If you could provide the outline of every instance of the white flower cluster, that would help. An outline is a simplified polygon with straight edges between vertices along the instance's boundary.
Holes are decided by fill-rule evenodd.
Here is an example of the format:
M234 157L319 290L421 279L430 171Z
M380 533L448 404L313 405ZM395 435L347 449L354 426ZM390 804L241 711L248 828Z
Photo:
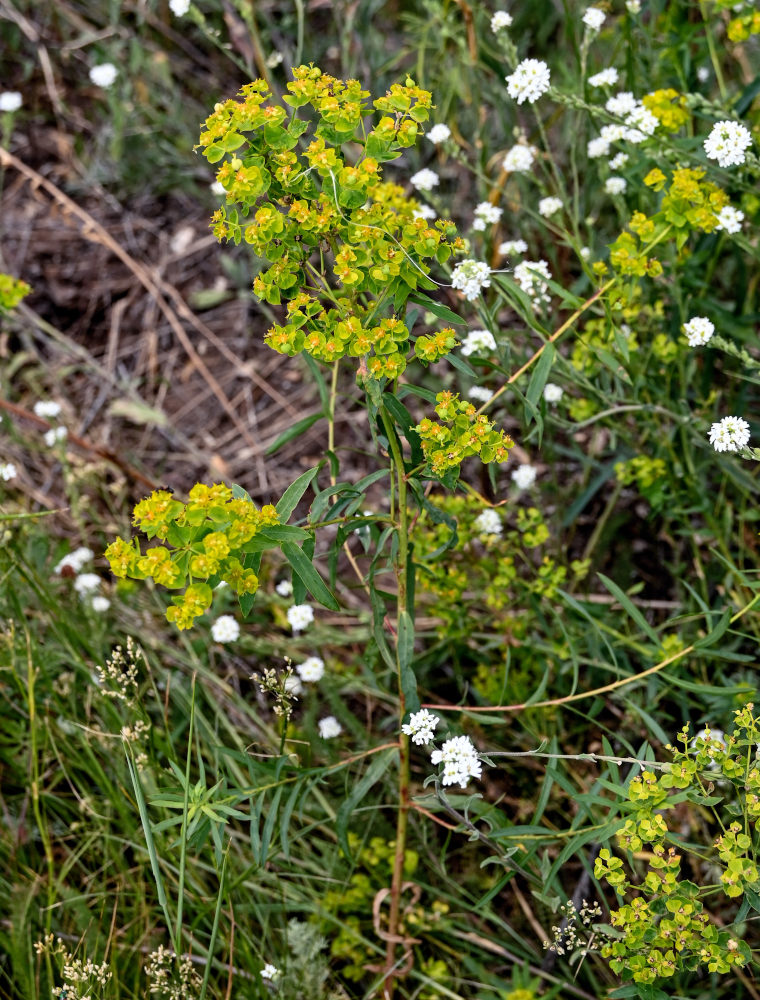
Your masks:
M402 732L406 735L411 736L412 742L418 745L426 745L434 739L434 731L441 719L424 708L415 713L412 713L408 723L401 725Z
M488 402L493 396L493 391L485 387L477 386L473 386L469 389L468 394L469 398L477 402L484 403Z
M107 89L111 87L117 78L118 72L116 66L111 63L105 63L94 66L90 69L89 76L92 83L100 88Z
M327 716L318 721L319 734L322 739L329 739L337 737L342 731L342 726L334 716Z
M299 664L295 668L301 680L308 683L316 683L323 677L325 670L325 666L324 662L320 657L314 656L309 656L303 663Z
M624 152L619 152L609 162L610 169L614 170L618 170L625 166L629 159L629 155Z
M462 789L466 787L471 777L480 778L482 766L474 746L468 736L458 736L444 742L440 750L434 750L431 756L431 762L436 765L443 764L442 785L449 785L458 783Z
M85 564L94 558L94 552L88 548L83 546L76 549L62 558L53 569L54 574L60 575L65 567L77 574L81 571Z
M717 160L720 167L726 167L744 164L746 157L746 152L752 142L752 137L747 128L739 123L726 120L715 124L703 145L708 158Z
M546 402L551 405L555 405L562 399L563 393L563 389L559 386L551 382L547 382L543 391L543 396Z
M216 619L211 628L211 635L215 642L222 643L227 643L236 641L240 635L240 627L233 615L225 614Z
M548 288L547 280L551 280L552 276L548 264L544 259L540 261L523 261L514 268L514 276L515 280L523 291L532 298L535 304L540 307L551 301L547 292Z
M516 99L519 105L526 101L533 103L550 89L550 71L548 66L544 61L533 59L526 59L519 63L514 72L506 78L509 96Z
M734 416L728 416L712 424L709 434L709 441L717 452L731 451L736 452L748 445L750 434L749 424L742 418Z
M488 264L471 259L467 259L458 263L452 274L452 287L462 291L467 301L474 301L479 295L482 289L490 286L490 269Z
M7 482L13 479L17 476L17 469L13 463L7 462L9 463L0 463L0 480Z
M525 173L530 172L538 154L536 147L522 143L518 143L508 151L504 158L502 166L504 170L510 173Z
M538 207L538 213L542 216L547 218L555 214L561 210L563 206L561 199L553 196L549 196L539 200Z
M502 209L486 201L478 204L474 211L474 220L471 228L476 231L481 231L485 230L487 225L498 223L502 215Z
M607 194L614 195L622 194L626 189L627 183L624 178L617 176L610 176L605 182L604 189Z
M74 583L74 589L80 596L85 597L89 596L100 588L102 581L99 575L95 573L83 573L76 576Z
M184 16L188 11L190 7L190 0L169 0L169 6L173 14L178 17Z
M537 470L532 466L528 464L522 464L512 471L511 477L518 490L526 490L532 487L537 477Z
M528 248L528 244L523 239L517 239L515 240L505 241L500 244L498 248L498 252L503 255L509 256L515 254L521 254L527 252Z
M277 594L283 597L288 597L292 595L293 591L292 582L289 580L283 579L274 587Z
M61 414L61 406L57 402L50 400L39 400L34 404L33 411L36 416L45 419L55 419Z
M461 353L465 356L469 356L473 354L486 354L496 350L497 345L494 337L490 331L483 329L469 331L461 346Z
M287 612L287 618L293 632L305 630L314 620L314 615L313 610L310 605L306 604L300 605L292 605Z
M740 232L741 228L741 224L744 219L744 212L731 206L724 206L717 215L718 225L717 223L716 230L734 234Z
M584 13L582 19L584 25L593 31L599 31L605 19L606 15L601 9L594 7L588 7Z
M439 176L432 170L428 168L424 168L411 176L410 181L411 185L418 190L426 193L432 191L440 182Z
M492 508L487 508L480 513L474 522L474 526L480 534L498 536L502 534L503 528L501 520L497 511Z
M612 143L624 140L634 143L641 143L649 136L653 135L659 123L657 118L630 92L619 92L605 102L607 112L623 119L623 123L614 123L603 126L598 137L589 141L586 152L591 159L609 155Z
M437 145L447 140L451 134L450 128L445 124L439 123L432 126L426 134L426 138L435 145Z
M267 963L261 970L260 975L263 980L270 981L274 981L279 978L280 974L281 974L279 969L271 963Z
M490 22L492 31L496 33L505 28L509 28L513 22L511 15L505 11L498 11L493 14Z
M626 129L624 125L614 123L603 126L599 136L589 141L587 145L587 154L589 158L596 158L607 156L610 152L612 143L619 141L625 137L626 133Z
M617 83L619 75L617 68L610 67L588 78L588 84L593 87L612 86Z
M683 331L686 335L689 346L694 347L705 345L711 338L715 329L713 324L707 317L694 317L683 325Z
M18 110L22 105L22 96L20 92L12 91L0 92L0 112L12 113Z

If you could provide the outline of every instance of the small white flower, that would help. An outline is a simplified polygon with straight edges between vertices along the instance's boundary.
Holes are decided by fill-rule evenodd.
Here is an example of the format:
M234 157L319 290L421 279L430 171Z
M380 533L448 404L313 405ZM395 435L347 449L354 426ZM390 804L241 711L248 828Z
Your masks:
M291 596L293 591L292 582L286 579L282 579L276 586L275 589L278 594L283 597L287 597Z
M210 190L213 195L218 197L226 195L226 190L221 182L216 180L210 184Z
M262 969L260 973L262 979L270 981L276 980L280 975L280 970L272 964L267 963Z
M750 434L749 424L743 418L728 416L712 424L709 434L709 440L716 451L721 452L727 451L736 452L748 445Z
M508 151L503 160L503 169L510 173L523 173L530 172L538 154L538 150L534 147L520 142Z
M169 6L173 14L178 17L184 16L188 11L190 7L190 0L169 0Z
M616 95L608 99L605 105L607 111L612 114L622 117L631 113L638 107L638 102L631 92L618 92Z
M547 382L543 391L543 396L547 403L554 405L560 401L563 395L563 389L559 386L551 382Z
M588 260L591 256L591 250L588 246L584 246L580 248L579 253L583 260Z
M275 68L284 62L284 55L278 51L273 51L267 56L266 64L268 68Z
M605 19L606 15L601 9L594 7L588 7L582 17L583 24L593 31L599 31Z
M502 534L503 527L498 512L492 508L487 508L480 513L474 522L474 526L480 534L498 536Z
M45 432L43 439L46 445L47 446L52 448L57 443L66 439L68 434L67 428L64 426L57 426Z
M537 470L532 466L528 464L522 464L513 470L511 477L516 486L520 490L526 490L533 486L537 476Z
M703 143L706 154L708 158L717 160L720 167L726 167L743 164L746 158L746 152L752 142L752 137L748 129L739 123L730 121L720 121L714 125L708 137Z
M628 127L626 137L631 141L637 141L632 139L631 132L641 132L645 136L653 135L659 124L657 117L643 105L639 105L628 114L625 119L625 123Z
M700 83L705 83L709 80L710 76L710 69L705 66L700 66L697 70L697 78Z
M342 731L342 726L334 716L327 716L318 721L319 734L322 739L330 739L339 736Z
M626 180L624 178L617 176L613 176L608 178L605 182L604 188L605 192L611 195L616 195L621 194L626 190L627 184Z
M314 620L314 615L313 610L310 605L306 604L300 605L292 605L287 612L287 619L293 631L301 631L307 628Z
M599 158L608 155L610 148L610 142L604 136L599 136L589 141L587 145L587 154L589 158Z
M730 234L734 234L740 232L741 228L741 224L744 219L744 212L731 206L724 206L720 211L717 216L718 223L716 227L717 231L724 231Z
M519 63L514 72L506 78L509 96L516 99L519 105L526 101L533 103L550 89L550 71L548 66L544 61L533 59L526 59Z
M561 210L563 206L561 199L553 196L549 196L539 200L538 207L538 213L544 217L549 217L555 214Z
M461 346L461 353L465 356L469 356L473 354L487 354L496 350L497 345L494 337L490 331L483 329L469 331Z
M479 295L482 289L490 286L490 269L488 264L471 259L467 259L457 264L452 274L452 287L462 291L467 301L474 301Z
M420 218L428 221L433 221L436 217L436 212L432 207L422 202L417 208L413 210L413 215L414 219Z
M20 92L12 91L7 91L0 94L0 112L16 112L22 105L22 96Z
M431 762L435 765L442 763L444 765L442 781L443 786L459 783L461 788L466 788L470 777L480 778L482 766L474 746L468 736L460 736L445 741L440 750L434 750L431 756Z
M629 159L628 153L623 152L619 152L611 159L609 165L612 170L616 170L620 169L626 165Z
M499 245L498 252L503 255L508 256L525 253L528 249L528 245L523 239L518 239L514 240L506 241Z
M610 67L588 78L588 84L593 87L612 86L617 83L619 75L616 68Z
M641 8L641 4L640 0L626 0L626 7L629 13L633 15L640 13Z
M439 183L439 177L434 171L428 168L423 168L410 178L410 183L418 190L424 192L431 192Z
M533 299L536 305L541 306L549 303L548 286L547 281L551 280L552 276L546 260L539 261L523 261L514 268L514 277L521 289Z
M94 558L94 554L92 550L86 547L80 547L62 558L53 569L53 572L60 575L64 568L70 568L75 573L79 573L85 564Z
M75 578L74 585L75 591L82 596L88 595L99 589L102 583L100 576L94 573L82 573Z
M415 713L412 713L408 723L401 725L402 733L412 737L412 742L418 745L426 745L434 739L434 731L441 719L424 708Z
M714 325L707 317L694 317L683 325L683 331L686 335L689 346L694 347L705 345L711 338L715 330Z
M323 677L325 670L325 665L323 660L316 656L310 656L303 663L299 664L295 667L301 681L309 683L316 683Z
M285 679L284 685L284 689L286 693L296 696L302 693L304 689L301 681L299 677L292 675Z
M110 608L111 604L110 600L104 596L100 595L96 595L92 597L90 604L91 608L97 613L101 614L106 612Z
M216 619L211 628L211 634L214 641L221 643L227 643L236 641L240 635L240 627L236 619L232 615L226 614Z
M485 387L477 386L472 386L468 391L468 397L476 402L485 403L489 401L493 396L493 391Z
M61 412L61 406L57 402L46 400L40 400L34 404L33 411L39 417L45 419L53 419L59 416Z
M2 463L0 466L0 480L8 482L17 476L17 469L13 463Z
M104 89L110 88L116 80L118 73L117 68L111 63L105 63L91 67L89 74L90 80L95 85Z
M509 28L513 22L511 15L505 11L496 11L491 18L491 30L495 33L505 28Z
M478 231L484 231L487 225L498 223L502 215L502 209L486 201L478 204L474 211L475 218L471 229Z
M450 128L445 123L439 123L432 126L426 134L426 138L435 145L437 145L447 140L451 134Z

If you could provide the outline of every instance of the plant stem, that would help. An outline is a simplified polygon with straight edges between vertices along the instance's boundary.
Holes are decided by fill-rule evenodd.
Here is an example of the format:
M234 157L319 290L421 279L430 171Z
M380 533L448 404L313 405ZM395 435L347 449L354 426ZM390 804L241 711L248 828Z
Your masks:
M339 361L334 361L332 368L332 373L328 409L328 451L334 455L335 431L335 409L337 392ZM330 485L335 486L337 480L333 470L333 466L330 462Z
M385 972L384 996L389 999L393 993L394 981L392 977L396 948L399 938L398 930L410 801L410 775L409 738L401 732L399 736L398 810L394 858L391 887ZM384 406L380 412L388 439L389 449L398 487L398 515L397 530L398 552L396 560L397 590L397 622L407 610L407 582L409 551L408 546L408 530L407 485L402 453L392 420ZM396 653L399 706L399 730L406 711L406 702L402 684L402 672L397 629L396 642Z

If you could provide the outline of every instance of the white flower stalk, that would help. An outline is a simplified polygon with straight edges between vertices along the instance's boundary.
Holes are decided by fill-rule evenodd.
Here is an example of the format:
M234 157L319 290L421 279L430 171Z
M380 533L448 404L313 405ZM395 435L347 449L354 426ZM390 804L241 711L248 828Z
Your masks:
M494 337L489 330L481 329L469 331L461 346L461 353L465 356L469 356L473 354L483 355L488 354L496 350L497 345Z
M303 663L299 664L295 667L301 681L308 683L317 683L324 676L325 670L325 665L323 660L316 656L310 656Z
M477 530L479 534L485 535L500 536L503 530L501 519L497 511L492 508L487 508L480 513L474 522L474 526Z
M169 5L170 9L175 16L180 17L184 16L189 11L190 5L190 0L169 0Z
M266 981L274 981L279 978L281 974L279 969L271 963L267 963L262 969L260 973L261 978Z
M415 189L427 193L431 192L440 182L439 176L432 170L428 168L424 168L410 177L410 182Z
M474 746L468 736L460 736L445 741L440 750L435 750L431 755L431 761L434 765L443 764L442 785L448 785L458 783L461 788L466 788L470 778L477 778L481 776L482 766Z
M503 160L503 169L510 173L525 173L530 172L537 157L539 151L535 147L521 143L520 142L508 151Z
M521 491L526 490L532 487L537 477L537 470L532 466L528 464L522 464L512 471L511 477L517 489Z
M451 129L445 123L439 123L432 126L426 134L426 138L435 145L439 145L451 137Z
M342 731L342 727L338 721L334 716L327 716L318 721L319 734L322 739L331 739L339 736Z
M236 641L240 635L240 627L233 615L225 614L216 619L211 628L211 635L215 642L222 643L228 643Z
M455 268L452 274L452 287L457 290L461 290L468 301L474 301L480 294L483 288L490 287L490 269L488 264L471 259L467 259L459 263Z
M293 632L304 631L314 620L314 612L310 605L304 604L302 605L292 605L287 612L287 618Z
M20 109L22 105L22 96L20 92L14 91L7 91L0 94L0 112L12 113Z
M563 389L559 386L551 382L547 382L543 391L543 397L549 405L556 405L562 399L563 393Z
M619 77L618 70L611 66L588 78L588 84L593 87L614 86L617 82Z
M510 14L505 11L498 11L493 14L490 23L491 29L495 34L504 29L511 27L513 20Z
M103 89L107 89L111 87L117 78L118 72L116 66L111 63L104 63L91 67L89 74L90 80L95 85Z
M689 346L694 347L702 346L708 343L713 335L715 328L713 323L707 317L694 317L684 324L682 329L686 336Z
M526 59L519 63L514 72L506 78L508 94L520 104L526 101L533 103L550 89L550 71L548 66L544 61L533 59Z
M474 211L474 220L472 225L472 229L478 231L484 231L487 225L495 224L500 221L502 214L502 209L486 201L478 204Z
M737 452L748 445L750 434L749 424L742 418L734 416L728 416L712 424L709 434L709 440L716 452Z
M538 213L543 217L547 218L559 212L563 207L562 199L552 196L539 199L538 208Z
M605 13L601 9L594 7L588 7L584 13L582 19L584 25L592 31L597 32L601 29L606 17Z
M408 723L401 725L402 733L411 737L413 743L420 745L426 745L433 740L435 736L434 731L441 719L424 708L415 713L412 713Z
M552 276L548 264L544 259L540 261L523 261L514 268L514 278L522 290L533 299L535 305L539 307L549 303L548 286L547 282Z
M522 239L503 241L498 248L498 252L503 255L508 256L526 253L528 249L528 244Z
M626 190L627 184L626 180L624 178L617 176L611 176L605 182L604 189L607 194L614 195L620 195Z
M720 167L727 167L744 164L746 157L746 152L752 143L752 137L747 128L739 123L726 120L715 124L703 145L708 158L717 160Z
M635 111L638 106L638 101L631 92L619 92L605 102L605 109L611 114L621 117L623 117Z
M745 217L743 212L731 206L724 206L716 216L717 220L716 230L725 232L729 234L735 234L741 231L741 224Z

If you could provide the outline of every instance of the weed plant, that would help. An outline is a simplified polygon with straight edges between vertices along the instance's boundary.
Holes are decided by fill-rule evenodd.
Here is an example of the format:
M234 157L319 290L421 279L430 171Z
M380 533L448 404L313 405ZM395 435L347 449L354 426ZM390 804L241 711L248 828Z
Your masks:
M142 183L215 197L211 230L246 271L263 320L252 359L279 351L314 388L318 410L295 421L269 448L269 462L286 462L305 433L323 433L321 456L279 496L258 494L252 483L198 482L184 494L161 486L134 502L108 487L106 462L82 470L69 402L17 353L3 376L0 554L0 776L0 990L10 998L444 998L755 997L760 895L756 822L760 807L755 530L758 236L758 16L750 4L705 2L503 7L433 0L404 5L386 40L378 35L384 6L336 4L331 17L306 5L171 3L92 13L79 40L85 4L42 15L27 3L4 4L14 68L0 102L5 184L45 110L33 110L34 32L60 31L71 43L52 66L92 103L80 154L87 178L125 199ZM0 318L12 352L27 334L24 274L0 275ZM44 509L34 476L41 467L59 481L69 512ZM361 427L366 446L359 457L341 437L341 416ZM184 80L177 67L201 52L204 77Z

